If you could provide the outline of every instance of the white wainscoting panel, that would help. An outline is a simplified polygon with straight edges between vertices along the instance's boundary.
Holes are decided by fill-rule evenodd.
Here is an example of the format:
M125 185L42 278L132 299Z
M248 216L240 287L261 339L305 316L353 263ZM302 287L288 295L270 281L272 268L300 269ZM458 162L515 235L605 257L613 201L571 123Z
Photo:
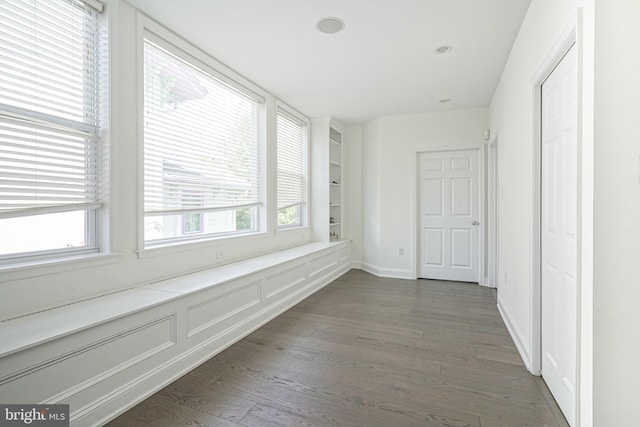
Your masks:
M337 264L337 252L331 252L309 261L309 277L314 277L319 275L325 271L333 267Z
M275 269L274 273L266 277L264 281L264 290L267 301L269 301L278 296L282 293L302 283L306 280L306 264L302 263L296 265Z
M350 259L350 246L345 246L338 249L338 262L340 263Z
M89 388L97 384L105 379L129 368L176 344L176 315L172 314L124 329L126 322L117 322L121 330L113 335L99 336L101 331L113 329L109 324L99 330L87 331L80 337L72 335L61 340L21 352L2 359L3 376L0 380L0 401L8 403L42 402L47 403L69 403L82 393L81 400L85 398ZM89 335L89 331L95 333L94 341L81 345ZM65 352L55 351L56 347L67 347Z
M351 268L348 240L343 242L313 243L212 269L135 287L129 290L4 322L0 325L3 341L0 345L0 403L70 403L71 426L97 426L102 425L232 344L345 273Z
M233 282L220 287L212 292L204 292L195 296L197 300L205 300L196 305L190 306L187 310L187 338L192 336L217 325L236 316L257 305L261 302L261 281L255 281L247 284L239 285Z

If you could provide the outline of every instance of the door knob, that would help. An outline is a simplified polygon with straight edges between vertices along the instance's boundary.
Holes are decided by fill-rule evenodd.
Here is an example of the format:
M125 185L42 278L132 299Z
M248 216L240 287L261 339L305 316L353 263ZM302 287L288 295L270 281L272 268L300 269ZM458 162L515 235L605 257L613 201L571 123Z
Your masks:
M478 221L474 221L473 220L472 225L476 226L480 224Z

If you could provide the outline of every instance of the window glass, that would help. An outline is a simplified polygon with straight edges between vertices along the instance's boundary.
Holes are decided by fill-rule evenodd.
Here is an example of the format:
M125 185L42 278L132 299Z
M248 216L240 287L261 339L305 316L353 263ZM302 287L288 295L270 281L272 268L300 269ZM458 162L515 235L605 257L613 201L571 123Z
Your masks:
M305 200L306 167L305 166L306 139L307 125L282 111L278 111L277 120L277 200L278 208L277 223L279 227L289 227L302 225L302 210Z
M40 256L45 252L61 253L96 250L95 222L97 210L101 205L99 190L100 166L100 76L101 62L100 47L101 31L97 11L81 3L60 0L1 1L0 4L0 106L0 259Z
M190 61L190 57L172 49L168 49L160 42L146 38L144 42L144 194L145 240L148 244L160 243L225 234L242 233L257 230L257 215L261 200L259 117L261 106L259 101L221 81Z

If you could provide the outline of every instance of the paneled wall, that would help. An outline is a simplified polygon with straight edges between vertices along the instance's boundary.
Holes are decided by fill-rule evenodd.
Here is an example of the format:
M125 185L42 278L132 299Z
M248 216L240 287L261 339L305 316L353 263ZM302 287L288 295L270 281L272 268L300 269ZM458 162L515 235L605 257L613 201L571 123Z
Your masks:
M67 403L71 405L71 421L73 426L85 426L102 424L222 350L277 315L326 285L350 269L350 242L313 243L216 268L174 278L140 285L127 290L5 322L3 326L3 339L0 345L0 403Z

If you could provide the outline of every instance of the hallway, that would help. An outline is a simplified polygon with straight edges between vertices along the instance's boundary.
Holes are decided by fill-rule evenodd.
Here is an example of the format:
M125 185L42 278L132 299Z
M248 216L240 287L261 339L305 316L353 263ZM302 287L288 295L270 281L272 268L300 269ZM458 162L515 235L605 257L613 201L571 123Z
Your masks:
M464 283L423 280L410 281L379 278L359 270L352 270L333 283L203 364L111 422L108 426L181 426L185 425L246 426L336 425L341 426L566 426L565 421L543 382L526 371L497 311L495 290Z

